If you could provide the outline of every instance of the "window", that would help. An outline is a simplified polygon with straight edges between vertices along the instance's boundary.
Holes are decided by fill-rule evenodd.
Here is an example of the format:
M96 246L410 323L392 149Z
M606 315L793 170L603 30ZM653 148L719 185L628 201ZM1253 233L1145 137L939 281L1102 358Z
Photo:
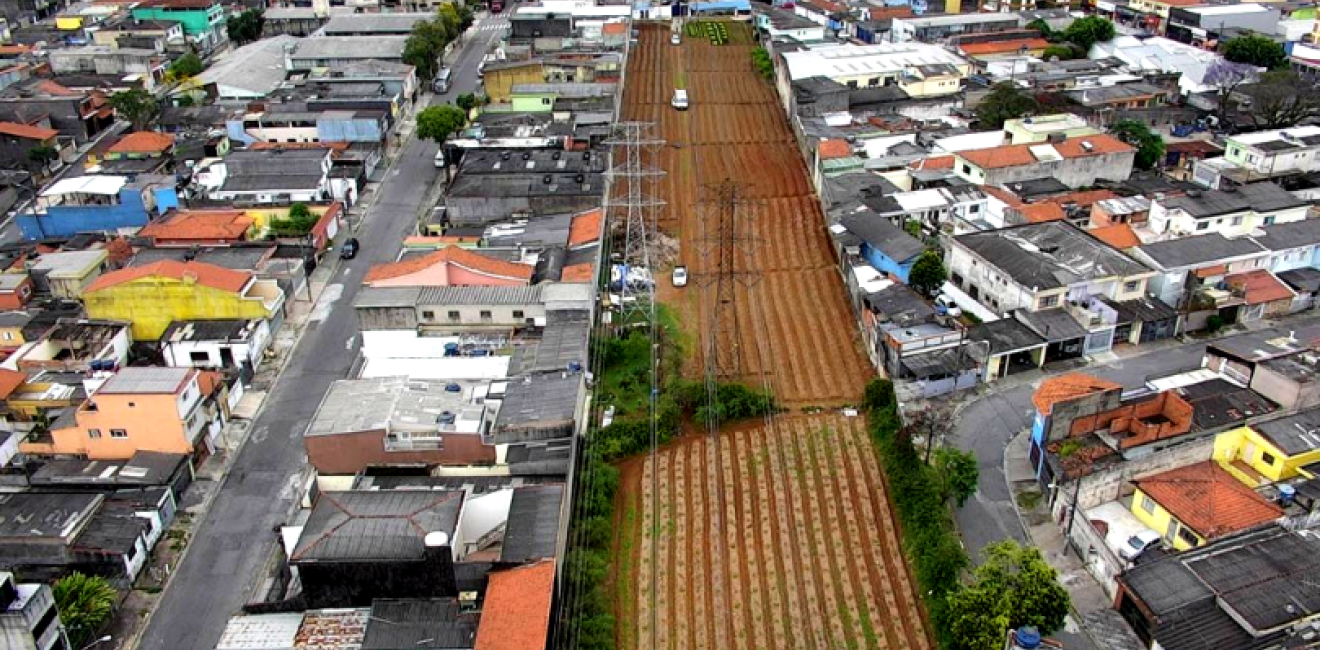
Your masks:
M1232 218L1231 225L1238 226L1242 224L1243 220L1243 216L1236 216Z
M124 439L128 438L127 430L119 429L110 429L110 437L116 439Z
M425 310L421 313L424 320L434 320L434 312L429 310Z
M209 352L203 351L193 351L189 353L190 361L194 364L204 364L209 363L210 359Z
M460 319L460 312L455 310L450 310L447 314L448 319L452 321L456 321Z
M1276 217L1274 216L1268 216L1263 219L1263 225L1271 225L1275 223Z
M1046 308L1056 306L1059 302L1059 296L1054 295L1041 298L1040 303L1040 308Z
M1137 291L1140 285L1140 281L1129 281L1124 284L1124 291L1128 293Z
M493 316L492 312L488 310L481 310L479 315L482 320L485 321L491 320Z
M1195 546L1199 545L1200 541L1189 529L1183 526L1179 526L1177 537L1180 540L1191 546Z
M1276 463L1276 458L1271 454L1267 452L1262 451L1261 456L1261 461L1267 465L1272 466Z
M135 402L128 402L127 405L130 408L135 408L136 405ZM185 399L186 397L186 392L184 395Z
M1140 500L1140 506L1147 514L1154 514L1156 509L1156 503L1142 493L1137 495Z
M100 439L102 436L100 429L92 428L87 431L88 437L90 439Z
M1206 222L1198 222L1195 229L1199 231L1208 229L1210 223Z
M971 168L969 164L963 164L962 167L962 172L965 174L971 174Z
M542 98L541 101L542 105L551 105L552 103L552 99L550 98Z
M524 319L524 310L512 310L512 318L517 319Z
M852 80L847 82L847 87L851 89L857 89L858 87L858 83L856 80Z
M7 331L3 333L3 339L6 340L13 340L14 336L12 332Z
M868 86L873 87L880 85L881 81L881 78L870 78L868 81Z
M980 204L972 204L969 208L969 214L975 214L979 213L980 209Z

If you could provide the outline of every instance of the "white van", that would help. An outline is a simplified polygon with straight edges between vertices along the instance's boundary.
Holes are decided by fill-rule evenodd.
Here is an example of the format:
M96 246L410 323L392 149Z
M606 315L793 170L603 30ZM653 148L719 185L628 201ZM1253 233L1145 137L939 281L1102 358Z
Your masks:
M452 77L452 71L448 68L442 68L437 74L433 82L433 92L440 94L447 93L450 89Z
M676 46L681 44L681 37L680 32L674 31L671 35L671 44Z
M680 89L676 89L670 104L678 110L686 110L689 105L688 96L686 90Z

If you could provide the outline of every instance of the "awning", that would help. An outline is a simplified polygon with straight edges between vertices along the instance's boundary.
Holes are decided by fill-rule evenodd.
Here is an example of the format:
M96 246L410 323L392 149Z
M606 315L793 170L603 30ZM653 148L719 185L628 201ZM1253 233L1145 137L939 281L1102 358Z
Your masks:
M1201 268L1195 271L1195 276L1199 278L1206 278L1226 274L1228 271L1228 265L1224 264Z

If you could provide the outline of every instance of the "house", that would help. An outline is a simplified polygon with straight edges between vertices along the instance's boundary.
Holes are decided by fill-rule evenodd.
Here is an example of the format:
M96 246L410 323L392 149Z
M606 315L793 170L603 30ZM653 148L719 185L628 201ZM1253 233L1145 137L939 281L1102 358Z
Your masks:
M160 158L170 156L174 146L174 137L169 134L152 131L141 131L128 134L118 139L106 152L106 159Z
M488 466L497 463L496 451L487 433L494 415L484 403L490 388L486 382L469 382L411 379L404 377L340 380L332 384L303 437L310 464L322 475L355 475L374 467L405 466Z
M1254 3L1242 3L1231 6L1175 6L1170 9L1165 33L1168 38L1184 43L1201 46L1227 39L1245 30L1263 34L1272 34L1280 21L1280 10Z
M1277 220L1271 224L1266 224L1251 233L1252 240L1271 253L1268 259L1268 269L1277 274L1293 270L1314 269L1320 267L1320 220L1310 219L1291 221Z
M272 321L271 329L275 331L282 320L285 295L275 280L258 280L251 273L231 270L200 262L161 261L143 266L126 268L103 275L85 289L84 297L87 313L94 318L121 319L131 321L134 338L140 341L157 341L173 321L204 319L264 319Z
M46 171L50 165L62 162L63 157L69 153L69 139L61 143L59 130L39 125L33 125L10 122L0 122L0 162L6 169L30 169L40 174ZM41 161L36 158L46 158Z
M144 174L133 178L122 176L86 176L61 179L41 192L33 209L16 217L25 239L32 241L49 238L67 237L86 232L100 232L144 226L154 217L180 204L174 176L156 176Z
M85 289L102 274L108 264L109 252L106 248L75 251L63 251L42 254L28 269L35 289L38 293L56 297L77 300L81 299Z
M4 571L0 573L0 646L14 650L51 650L68 647L64 636L64 625L57 610L51 586L40 583L17 583L12 572Z
M1214 85L1208 82L1206 75L1216 62L1224 60L1221 56L1211 51L1161 37L1141 38L1130 36L1118 36L1112 40L1094 44L1087 56L1093 60L1114 58L1123 62L1123 66L1130 74L1137 75L1178 73L1178 91L1184 96L1215 91ZM1168 3L1177 2L1185 6L1203 4L1201 0L1135 0L1134 7L1144 4L1164 4L1160 12L1166 12ZM1163 13L1160 19L1167 18L1167 13Z
M1071 188L1076 188L1095 185L1097 180L1124 181L1130 176L1136 149L1113 136L1103 134L1068 138L1056 143L1007 145L992 148L958 152L954 154L954 172L961 178L975 184L1003 186L1039 178L1054 178Z
M480 252L450 245L428 254L416 256L401 261L377 265L370 268L363 280L364 286L381 287L434 286L518 286L530 283L534 268L530 265L506 261L484 255Z
M211 210L171 209L158 219L149 224L138 232L138 237L149 239L155 246L178 246L233 245L247 240L249 234L254 228L253 219L244 210Z
M290 35L279 35L243 45L230 51L195 78L196 83L211 99L222 102L238 102L265 98L279 87L287 75L284 56L286 48L292 47L300 40Z
M355 490L320 492L305 523L291 531L296 543L290 544L289 565L301 583L303 599L310 607L344 607L369 605L376 598L428 598L457 596L454 564L462 560L466 539L459 524L465 497L463 490L424 491L400 490Z
M398 13L369 13L332 16L320 31L323 36L406 36L412 33L414 26L418 23L434 19L434 12L400 12Z
M111 369L127 365L129 349L133 341L128 323L120 321L101 321L72 318L60 318L40 335L30 337L4 361L4 367L27 372L49 371L84 373L94 370Z
M1216 436L1214 447L1214 459L1222 468L1244 484L1252 488L1297 478L1314 478L1311 465L1320 461L1320 413L1312 409L1277 419L1258 422L1224 432Z
M505 221L513 214L528 214L532 219L551 214L576 213L598 208L604 186L607 157L598 151L569 152L565 151L492 149L488 150L470 150L464 155L457 174L450 183L445 198L448 219L455 226L482 225Z
M1099 201L1092 205L1089 217L1089 228L1096 229L1119 225L1127 225L1131 229L1144 226L1148 220L1152 203L1148 198L1140 196L1107 199Z
M163 361L171 367L186 367L222 370L238 370L245 381L260 367L272 339L269 322L263 319L255 320L192 320L172 322L159 339Z
M127 44L150 43L152 49L162 52L168 47L182 45L186 39L182 23L176 21L158 20L138 20L129 15L120 14L109 18L98 25L90 34L93 44L112 47L135 46Z
M123 78L133 76L135 82L147 90L153 90L165 80L169 61L168 57L155 48L96 45L86 45L79 47L68 47L52 50L49 54L50 67L56 75L77 75L81 74L100 75Z
M1012 374L1039 368L1043 365L1047 341L1026 325L1013 318L1002 318L996 320L983 322L968 329L966 336L982 364L982 380L988 383Z
M0 499L0 553L11 559L7 566L19 580L50 581L74 571L105 576L114 584L131 584L145 564L148 553L163 531L160 518L153 507L138 503L136 499L93 493L22 492L5 494Z
M193 466L188 455L143 451L135 454L129 459L112 461L63 458L46 460L28 476L28 484L34 489L70 492L91 492L128 494L131 490L144 494L155 491L151 488L165 488L168 493L166 508L162 512L165 528L172 523L183 494L193 479Z
M226 15L224 7L218 0L148 0L135 4L130 10L132 17L139 20L155 20L177 22L181 24L187 42L201 52L208 52L224 43L228 40L224 22Z
M1277 277L1292 289L1297 294L1292 310L1296 312L1316 307L1316 297L1320 290L1320 269L1313 267L1302 267L1276 273Z
M1224 149L1212 142L1201 140L1186 140L1188 141L1166 143L1165 156L1162 167L1165 173L1176 179L1186 181L1191 180L1201 161L1212 158L1222 158ZM1217 181L1203 183L1208 187L1215 188L1219 186Z
M247 150L233 152L221 162L211 167L214 174L207 182L210 198L217 201L240 201L259 204L327 201L330 196L329 177L332 153L330 149L277 149L273 150ZM354 191L350 204L357 199Z
M555 589L556 566L553 558L522 566L495 571L489 574L486 596L478 629L474 650L513 650L534 649L544 647L549 637L552 601Z
M1208 369L1241 384L1250 384L1256 372L1264 362L1289 356L1315 348L1320 332L1310 324L1299 324L1298 329L1290 330L1286 336L1272 331L1250 332L1224 338L1211 342L1207 347L1202 365Z
M791 84L808 78L823 77L851 88L895 86L910 97L929 97L958 93L962 86L962 79L970 73L970 64L960 56L937 45L910 42L901 44L889 43L829 46L782 53L784 65L779 67L777 84L782 98L792 97Z
M974 13L965 14L951 13L947 15L927 15L893 18L890 36L890 40L895 43L902 43L914 41L925 43L940 43L950 38L971 34L981 34L1015 30L1019 29L1019 17L1013 14L996 14Z
M383 36L322 36L314 38L296 39L285 55L286 67L287 71L303 71L319 68L332 68L342 64L371 59L393 62L401 62L407 35L385 35Z
M24 453L47 456L78 455L97 460L127 460L140 450L195 455L200 459L214 451L217 438L224 418L206 403L216 400L217 380L192 368L128 367L117 371L107 379L74 411L68 412L51 424L49 434L19 445Z
M8 353L25 344L26 340L24 330L33 317L33 313L19 310L0 311L0 351ZM1 280L11 274L0 275Z
M393 329L435 332L452 331L511 330L544 320L546 311L540 297L544 285L522 286L492 286L406 287L367 287L360 291L354 303L361 330Z
M105 94L99 91L85 92L71 89L53 80L37 77L31 77L0 88L0 120L23 124L32 124L34 120L45 119L49 121L48 127L59 131L60 135L73 139L76 144L82 144L93 138L114 123L114 112Z
M1268 179L1279 175L1304 173L1320 169L1320 126L1295 126L1291 128L1230 135L1225 138L1224 159L1236 168L1228 171L1226 176L1240 184L1247 184L1253 179ZM1247 7L1253 5L1236 5L1240 7Z
M893 276L906 284L912 267L925 250L925 245L901 229L893 225L887 219L846 214L840 223L850 232L858 236L863 241L860 254L871 266L881 272Z
M1152 561L1139 563L1117 578L1119 589L1114 606L1145 644L1168 650L1250 650L1267 647L1305 647L1313 629L1306 622L1320 609L1320 596L1309 584L1309 576L1320 568L1320 541L1303 531L1292 531L1278 527L1268 527L1263 530L1229 538L1184 553L1164 555Z
M506 463L513 474L536 474L561 476L567 474L573 435L580 419L579 397L584 378L580 373L566 372L525 376L507 384L503 401L491 431L491 438L497 446L496 453Z
M1195 548L1227 536L1267 525L1283 516L1283 510L1265 499L1212 461L1205 461L1136 480L1131 512L1141 521L1164 537L1165 543L1178 550Z
M767 35L771 41L779 39L795 41L800 43L819 42L825 40L825 27L787 10L775 8L770 8L763 13L759 13L754 16L756 27Z
M0 275L0 313L22 309L32 297L33 287L31 276L27 273L7 272Z
M1137 232L1146 241L1191 235L1221 233L1229 238L1248 234L1260 227L1306 219L1311 204L1273 183L1263 182L1244 186L1217 190L1191 191L1183 195L1154 200L1151 204L1147 224Z
M1209 316L1216 315L1228 323L1236 322L1239 308L1246 303L1244 291L1229 289L1228 276L1247 273L1265 265L1268 252L1259 244L1250 238L1229 239L1217 233L1145 244L1131 250L1134 258L1141 261L1155 271L1148 284L1148 292L1162 303L1173 306L1185 315L1183 330L1192 331L1205 327ZM1272 283L1252 276L1259 283L1256 287L1268 290L1256 296L1277 299ZM1239 277L1236 284L1245 290L1245 278Z
M951 239L947 261L953 284L1001 315L1019 309L1034 311L1069 305L1084 305L1094 297L1102 296L1122 301L1143 296L1147 279L1153 275L1150 269L1065 222L1052 221L957 236Z
M961 56L980 62L1008 59L1015 59L1026 56L1038 57L1042 56L1050 43L1033 30L1024 30L1019 32L959 38L954 39L952 45Z

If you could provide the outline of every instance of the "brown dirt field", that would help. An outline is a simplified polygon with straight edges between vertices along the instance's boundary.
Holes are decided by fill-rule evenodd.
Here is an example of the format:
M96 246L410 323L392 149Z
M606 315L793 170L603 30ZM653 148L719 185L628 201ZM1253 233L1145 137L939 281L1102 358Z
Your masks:
M660 227L679 241L678 263L687 265L693 281L681 291L661 281L658 298L676 309L693 342L710 329L714 288L708 285L712 270L701 222L709 211L701 205L707 185L727 179L743 182L749 200L746 232L756 240L747 262L759 281L738 294L742 341L720 341L727 350L735 345L744 351L744 381L756 386L768 380L778 399L788 407L855 403L872 372L863 355L817 199L773 87L752 72L749 45L714 46L702 39L685 37L681 47L668 44L668 26L644 25L630 61L625 82L624 119L654 122L653 135L666 142L653 163L667 173L654 190L667 204L660 217ZM675 86L688 88L692 104L688 111L676 111L668 104ZM704 342L694 349L685 372L699 377L704 369ZM731 35L746 27L732 24Z
M648 457L624 463L617 514L616 576L619 648L682 650L775 650L867 648L927 650L931 647L894 524L880 468L861 419L822 415L781 415L769 421L729 428L717 437L690 435ZM682 47L669 45L667 26L643 25L626 74L624 119L655 122L655 136L668 142L653 162L668 173L654 190L667 203L659 226L679 242L679 263L686 264L694 280L684 290L659 282L659 298L675 310L693 342L710 330L709 288L702 281L713 270L701 245L703 185L728 177L744 182L755 201L746 214L758 243L750 264L761 280L737 295L747 384L769 383L779 401L794 410L802 406L856 403L872 371L862 352L817 199L773 88L751 71L750 45L717 46L686 36ZM689 88L693 107L681 113L667 105L675 86ZM698 378L704 365L698 348L685 371ZM653 477L659 505L651 507Z
M665 649L796 650L800 649L873 648L927 650L931 648L890 513L881 474L862 420L835 415L779 417L770 425L742 426L719 435L719 451L712 437L693 435L660 451L654 462L647 457L624 465L620 511L641 513L634 524L618 533L630 538L636 575L628 583L634 591L620 600L620 648L650 649L653 629L657 646ZM652 474L658 472L659 509L649 507ZM649 586L654 572L658 592L653 600Z

